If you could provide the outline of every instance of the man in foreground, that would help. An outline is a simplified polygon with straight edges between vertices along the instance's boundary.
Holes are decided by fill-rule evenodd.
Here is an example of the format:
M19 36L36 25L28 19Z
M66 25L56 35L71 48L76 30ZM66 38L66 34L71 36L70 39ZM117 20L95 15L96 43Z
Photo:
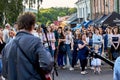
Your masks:
M8 65L9 66L4 66L4 59L3 62L3 74L4 72L4 67L6 67L8 70L5 71L8 73L6 77L8 80L45 80L45 78L43 79L43 76L44 78L46 74L50 73L53 67L53 60L49 52L47 51L46 51L41 42L40 39L32 35L32 31L34 30L35 22L35 15L33 13L27 12L22 14L18 17L17 23L18 25L18 30L19 30L17 34L15 39L8 43L5 47L3 51L3 59L6 56L8 60ZM3 75L4 77L4 74Z
M120 80L120 57L118 57L115 62L114 69L114 73L113 80Z

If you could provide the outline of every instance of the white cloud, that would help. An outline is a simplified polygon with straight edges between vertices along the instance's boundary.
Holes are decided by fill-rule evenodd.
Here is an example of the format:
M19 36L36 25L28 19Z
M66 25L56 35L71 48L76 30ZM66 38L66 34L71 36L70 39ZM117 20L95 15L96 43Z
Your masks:
M54 7L75 7L75 2L79 1L77 0L43 0L43 2L41 6L41 7L45 8Z

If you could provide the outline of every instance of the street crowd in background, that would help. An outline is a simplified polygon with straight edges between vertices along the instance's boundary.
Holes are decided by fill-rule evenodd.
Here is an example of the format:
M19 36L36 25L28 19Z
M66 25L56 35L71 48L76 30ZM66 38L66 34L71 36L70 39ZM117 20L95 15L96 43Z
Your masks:
M119 56L120 52L120 40L119 27L115 26L114 27L108 26L107 25L106 29L102 29L102 27L100 27L89 25L87 29L83 26L82 25L82 29L78 29L74 31L71 31L70 27L67 27L63 28L58 26L54 24L50 24L50 25L46 27L46 34L45 34L43 29L41 26L43 25L38 25L34 30L32 33L34 36L39 37L41 41L46 49L46 50L50 51L51 55L54 59L57 64L57 67L61 69L69 68L69 70L74 70L74 67L78 65L78 63L80 64L81 68L81 74L87 74L87 71L85 70L88 65L87 65L89 62L89 66L94 68L93 72L96 73L100 73L101 71L101 60L98 58L94 58L96 57L89 56L89 50L93 50L94 51L98 54L107 58L108 59L112 60L110 61L115 61L118 56ZM9 26L11 25L7 23L5 26L5 28L0 28L0 52L2 51L3 47L13 39L14 39L17 33L17 23L15 23L13 27ZM1 60L0 58L0 72L2 71L1 68L2 70ZM46 39L46 35L48 37ZM47 43L47 39L48 38L48 41ZM48 49L52 48L51 49L51 50ZM1 58L3 58L1 56L0 57ZM66 65L69 64L69 66ZM67 59L68 57L68 61ZM67 63L68 62L70 63Z

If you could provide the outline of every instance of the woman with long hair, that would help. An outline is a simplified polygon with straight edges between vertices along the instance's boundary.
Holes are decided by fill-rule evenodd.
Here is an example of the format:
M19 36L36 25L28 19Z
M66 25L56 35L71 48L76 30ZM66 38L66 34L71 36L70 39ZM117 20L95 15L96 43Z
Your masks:
M113 35L111 32L111 27L110 26L106 28L106 33L104 37L104 42L105 48L104 46L105 51L107 51L108 52L108 56L111 61L112 59L112 54L110 50L111 50L111 35Z
M72 52L71 52L73 49L73 38L72 33L69 28L67 30L66 28L65 36L66 42L65 40L66 50L66 55L64 57L64 61L66 66L67 64L67 55L69 59L69 63L70 65L69 70L72 70ZM66 68L66 67L67 66L63 67Z
M78 43L81 36L80 31L78 28L75 32L74 37L74 42L73 40L74 44L73 42L73 47L72 60L72 69L70 70L74 70L74 66L76 65L78 58Z
M48 42L47 44L47 41L45 34L43 36L43 41L45 46L47 50L49 50L53 58L54 56L55 47L55 43L56 39L55 41L55 36L51 28L48 26L47 29L47 34ZM50 44L48 46L48 43Z
M82 69L81 74L83 74L83 75L87 73L85 70L85 66L87 65L87 59L88 53L88 49L87 44L88 46L86 39L86 35L84 34L82 34L80 39L78 43L78 49L79 47L78 52L78 57L80 61L81 67Z
M100 32L98 28L97 29L96 27L94 32L96 33L94 33L92 38L93 42L93 49L97 43L97 45L100 45L100 49L99 50L102 55L102 50L103 38L101 34L100 36Z
M65 41L65 37L63 33L63 31L61 27L59 27L58 30L58 36L59 34L58 43L58 56L57 60L58 62L58 66L61 68L63 68L64 64L63 66L63 57L66 53Z
M117 57L119 57L119 53L120 39L119 31L118 27L114 27L113 30L113 35L111 37L111 51L113 60L116 60Z
M41 26L39 25L37 29L38 36L40 39L43 44L43 32Z

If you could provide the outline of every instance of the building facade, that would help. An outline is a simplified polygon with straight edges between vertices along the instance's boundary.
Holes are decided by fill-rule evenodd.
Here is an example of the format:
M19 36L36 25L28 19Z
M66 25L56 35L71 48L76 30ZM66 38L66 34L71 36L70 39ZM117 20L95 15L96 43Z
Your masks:
M79 23L83 21L85 21L89 19L90 19L90 11L91 13L90 6L90 0L79 0L76 2L77 10L77 15L78 21Z
M112 11L120 12L120 8L119 3L120 5L120 0L79 0L76 2L77 10L77 17L79 22L84 21L91 19L92 19L92 20L105 14L107 15L108 14L114 12Z
M116 12L120 13L120 0L114 0L114 11L116 11Z
M91 0L91 18L94 19L101 16L101 15L106 14L106 15L113 12L114 10L114 0Z

